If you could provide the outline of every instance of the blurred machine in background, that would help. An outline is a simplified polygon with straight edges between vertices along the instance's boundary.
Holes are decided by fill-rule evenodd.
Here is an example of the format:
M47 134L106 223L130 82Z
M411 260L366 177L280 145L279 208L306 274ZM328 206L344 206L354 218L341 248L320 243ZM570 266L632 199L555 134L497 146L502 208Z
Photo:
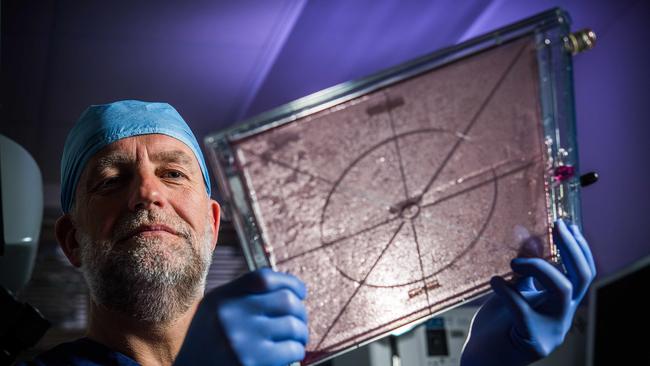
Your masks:
M0 213L0 232L2 239L0 246L0 284L15 293L27 283L31 275L37 250L41 226L43 210L43 194L41 174L36 162L26 150L16 143L3 135L0 135L0 186L2 209Z
M361 365L384 366L406 366L410 365L421 366L452 366L459 365L462 348L467 337L472 319L479 306L473 303L461 306L446 312L439 316L428 320L415 328L398 331L390 336L379 340L337 357L330 361L329 366L352 366Z
M459 365L462 348L468 335L472 319L479 306L468 305L459 307L445 313L439 317L430 319L422 325L407 333L397 338L397 347L402 365L443 366Z
M32 346L40 339L49 327L49 322L33 307L28 304L20 302L13 296L26 285L31 276L38 246L43 210L43 195L41 173L35 161L29 153L18 144L0 134L0 196L1 200L0 217L0 365L11 364L15 358L22 350Z
M650 352L648 348L647 336L642 336L650 327L650 317L647 312L650 307L650 298L647 292L650 286L650 255L617 272L596 282L592 285L590 297L587 343L587 366L622 365L650 365Z
M379 366L459 366L462 348L469 333L472 318L482 302L480 299L448 311L404 333L383 338L337 357L322 364L326 366L354 366L358 365ZM583 366L585 362L585 335L587 311L587 307L581 307L576 314L573 326L562 345L555 350L549 357L534 363L530 366Z

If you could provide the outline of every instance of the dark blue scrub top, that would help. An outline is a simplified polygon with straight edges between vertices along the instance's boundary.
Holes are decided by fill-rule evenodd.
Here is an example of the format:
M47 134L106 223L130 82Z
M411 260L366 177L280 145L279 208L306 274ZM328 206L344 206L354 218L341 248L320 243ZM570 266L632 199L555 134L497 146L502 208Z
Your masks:
M122 353L116 352L103 345L88 338L82 338L75 341L61 344L39 355L33 361L21 362L16 366L116 366L139 366L139 364Z

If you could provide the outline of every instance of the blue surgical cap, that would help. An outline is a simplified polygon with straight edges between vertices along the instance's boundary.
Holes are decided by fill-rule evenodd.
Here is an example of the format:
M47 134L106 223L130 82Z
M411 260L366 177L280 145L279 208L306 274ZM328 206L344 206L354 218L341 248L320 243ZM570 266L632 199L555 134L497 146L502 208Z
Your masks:
M189 127L176 110L170 105L166 103L155 103L132 100L125 100L101 105L92 105L85 110L68 135L66 139L61 165L61 204L64 213L68 213L72 207L78 182L86 164L93 155L106 146L118 140L133 136L148 134L162 134L178 139L189 147L193 152L201 168L208 196L211 194L210 181L205 161L197 141Z

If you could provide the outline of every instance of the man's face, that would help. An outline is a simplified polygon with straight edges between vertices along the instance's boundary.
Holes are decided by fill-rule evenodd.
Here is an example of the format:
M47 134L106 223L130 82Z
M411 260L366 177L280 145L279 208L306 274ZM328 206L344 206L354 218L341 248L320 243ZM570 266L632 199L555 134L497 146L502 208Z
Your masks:
M86 166L78 184L72 218L76 232L75 237L79 245L79 262L90 288L93 299L99 304L144 321L158 322L171 320L187 310L202 294L217 235L219 215L219 205L207 196L200 167L192 151L183 143L165 135L151 134L122 139L109 145L92 157Z

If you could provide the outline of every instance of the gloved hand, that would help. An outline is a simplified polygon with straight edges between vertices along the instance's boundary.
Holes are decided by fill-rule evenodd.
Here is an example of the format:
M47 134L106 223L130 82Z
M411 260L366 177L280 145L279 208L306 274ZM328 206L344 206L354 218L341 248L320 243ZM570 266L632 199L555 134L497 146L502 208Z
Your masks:
M576 225L569 227L561 220L557 220L554 226L553 234L566 270L566 275L545 260L538 258L516 258L510 263L514 273L520 276L513 284L507 282L501 277L492 278L491 283L494 293L480 309L473 320L469 338L464 347L461 362L461 366L475 366L506 365L510 366L527 365L550 354L556 347L562 343L571 325L576 309L596 274L596 270L593 258L587 243ZM540 284L541 288L535 285L533 278Z
M255 365L284 366L304 358L308 335L306 309L302 301L306 295L305 284L292 275L273 271L265 268L247 274L208 293L198 308L179 354L174 365L217 365L221 366L240 365L250 366Z

